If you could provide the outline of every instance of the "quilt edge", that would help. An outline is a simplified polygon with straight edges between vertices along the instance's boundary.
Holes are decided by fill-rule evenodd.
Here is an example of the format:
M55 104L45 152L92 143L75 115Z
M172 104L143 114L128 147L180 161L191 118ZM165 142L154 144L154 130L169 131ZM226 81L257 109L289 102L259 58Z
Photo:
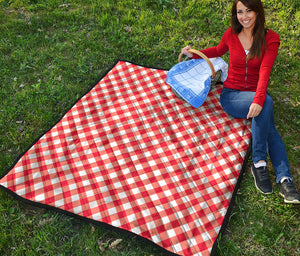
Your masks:
M103 74L99 74L96 82L91 83L83 94L76 99L71 105L58 119L51 127L46 130L40 135L21 153L16 157L16 159L8 168L4 173L3 175L0 175L0 179L1 179L7 175L14 167L27 151L39 141L41 137L45 135L48 132L56 125L58 124L67 113L79 100L96 86L100 80L102 80L113 67L116 66L119 61L121 61L122 60L118 60L114 62L114 64L109 67ZM0 186L1 188L1 184Z
M242 167L241 171L239 175L238 180L235 187L232 197L222 225L218 235L217 238L214 243L211 251L210 256L215 256L217 252L217 250L219 246L219 239L220 239L222 235L224 235L227 225L228 225L231 213L235 204L235 199L238 191L245 172L246 172L248 160L252 150L251 151L252 145L252 141L251 139L247 150L247 151Z

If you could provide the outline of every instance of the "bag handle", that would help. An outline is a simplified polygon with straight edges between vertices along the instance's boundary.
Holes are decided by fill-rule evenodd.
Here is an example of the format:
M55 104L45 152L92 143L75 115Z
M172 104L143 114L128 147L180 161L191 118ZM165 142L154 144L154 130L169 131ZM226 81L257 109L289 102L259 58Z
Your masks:
M215 76L215 70L213 65L209 59L206 55L199 51L194 49L190 49L189 51L188 49L188 52L196 54L204 59L209 65L212 72L212 78L216 77ZM181 52L178 58L178 62L181 62L182 56L183 55Z

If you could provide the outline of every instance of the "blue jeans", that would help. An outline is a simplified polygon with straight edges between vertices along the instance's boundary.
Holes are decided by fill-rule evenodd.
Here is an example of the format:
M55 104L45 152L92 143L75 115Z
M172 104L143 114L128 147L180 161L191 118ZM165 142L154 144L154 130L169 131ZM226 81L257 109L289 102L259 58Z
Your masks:
M255 164L261 160L267 161L267 153L268 153L274 168L276 176L276 182L279 183L280 179L284 177L287 177L292 179L289 166L286 150L282 140L275 126L274 120L273 103L271 96L268 93L261 113L256 117L252 118L252 159ZM251 104L252 104L255 92L232 90L234 89L223 88L220 98L220 101L223 108L228 114L236 118L246 118Z

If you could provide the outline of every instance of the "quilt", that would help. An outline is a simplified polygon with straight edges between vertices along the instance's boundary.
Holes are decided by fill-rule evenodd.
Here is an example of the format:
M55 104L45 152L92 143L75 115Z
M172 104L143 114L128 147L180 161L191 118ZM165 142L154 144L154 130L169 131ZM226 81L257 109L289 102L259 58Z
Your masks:
M39 138L16 162L12 168L0 179L0 187L5 190L30 203L59 210L85 219L107 224L116 228L142 237L160 246L167 253L188 256L212 255L215 250L217 239L227 221L244 165L248 157L251 134L250 122L243 119L234 119L224 112L219 102L219 96L222 89L222 85L217 85L212 88L204 104L199 108L195 108L177 97L166 83L167 70L145 67L125 61L118 61L93 88L77 101L53 127Z

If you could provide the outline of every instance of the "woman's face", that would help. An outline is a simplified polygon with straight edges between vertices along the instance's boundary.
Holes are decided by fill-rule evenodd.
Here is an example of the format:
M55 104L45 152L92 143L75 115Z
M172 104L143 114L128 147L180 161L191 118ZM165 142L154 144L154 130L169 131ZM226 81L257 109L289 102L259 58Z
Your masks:
M245 29L253 29L255 25L256 19L257 14L253 11L247 7L240 1L237 4L236 9L237 7L237 18L240 23L243 27Z

